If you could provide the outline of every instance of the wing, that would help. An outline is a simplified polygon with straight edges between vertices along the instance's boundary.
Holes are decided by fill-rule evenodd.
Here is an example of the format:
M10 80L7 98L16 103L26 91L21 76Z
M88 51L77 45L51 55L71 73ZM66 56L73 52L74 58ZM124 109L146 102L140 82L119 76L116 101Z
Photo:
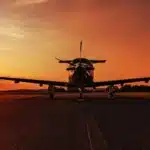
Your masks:
M98 82L94 82L95 86L101 86L112 85L119 84L124 85L122 84L135 82L146 81L144 82L148 83L150 79L150 77L146 77L144 78L132 78L128 79L114 80L104 81Z
M69 83L67 82L56 81L42 80L34 79L20 78L6 77L0 77L1 80L7 80L14 81L16 83L23 82L30 83L39 84L40 86L44 85L48 85L61 86L68 86Z

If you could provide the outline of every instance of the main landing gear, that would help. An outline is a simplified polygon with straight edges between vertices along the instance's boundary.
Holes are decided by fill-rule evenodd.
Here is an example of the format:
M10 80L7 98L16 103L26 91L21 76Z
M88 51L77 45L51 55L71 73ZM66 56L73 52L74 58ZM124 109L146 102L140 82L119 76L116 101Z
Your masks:
M108 99L114 99L116 91L115 87L112 85L110 85L110 87L109 85L107 89L108 93Z
M54 100L55 96L55 87L53 85L49 85L48 88L48 93L51 100Z
M114 99L115 92L109 92L108 95L108 99Z

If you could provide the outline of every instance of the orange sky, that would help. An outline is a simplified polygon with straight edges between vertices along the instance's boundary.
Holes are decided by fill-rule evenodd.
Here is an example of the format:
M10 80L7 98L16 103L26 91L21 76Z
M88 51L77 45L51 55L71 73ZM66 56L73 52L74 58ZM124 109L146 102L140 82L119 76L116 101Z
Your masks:
M64 59L78 57L79 55L79 43L82 38L83 42L83 56L90 58L103 59L107 59L107 64L96 64L95 80L122 79L122 78L137 77L150 76L150 71L149 67L150 61L150 41L150 2L141 0L116 0L112 2L112 0L62 0L36 0L0 0L0 60L1 76L29 77L31 78L67 81L68 73L65 71L66 65L58 64L54 58L56 57ZM34 88L39 87L31 84L8 84L11 82L1 82L1 88L9 89L20 88Z

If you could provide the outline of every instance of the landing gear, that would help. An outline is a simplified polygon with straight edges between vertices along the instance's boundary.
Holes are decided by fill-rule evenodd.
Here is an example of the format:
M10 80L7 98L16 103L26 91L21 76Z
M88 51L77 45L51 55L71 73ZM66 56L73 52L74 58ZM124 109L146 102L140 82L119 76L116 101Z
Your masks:
M107 90L108 92L108 99L114 99L115 92L116 92L114 87L115 86L112 85L108 86Z
M82 99L83 99L83 93L81 91L80 94L79 98Z
M108 99L114 99L114 92L110 92L109 94L108 92Z
M78 100L79 101L84 101L83 95L83 91L80 87L79 90L79 95L80 93Z
M79 102L84 101L83 94L81 91L79 97L77 101Z
M96 91L96 87L94 85L91 91L91 92L95 92Z
M53 85L49 85L48 88L48 93L51 100L54 100L55 92L55 87Z
M54 100L54 94L50 92L49 95L50 99L53 100Z

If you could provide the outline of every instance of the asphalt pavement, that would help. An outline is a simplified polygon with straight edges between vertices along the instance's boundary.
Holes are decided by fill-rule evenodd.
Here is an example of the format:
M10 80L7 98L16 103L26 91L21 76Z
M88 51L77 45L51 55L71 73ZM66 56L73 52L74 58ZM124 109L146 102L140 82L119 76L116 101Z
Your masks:
M61 94L56 96L56 100L51 101L47 95L16 98L18 97L13 95L8 100L4 100L4 95L0 100L0 149L5 150L78 150L119 150L123 149L132 150L136 150L141 149L146 150L150 150L150 118L149 120L150 112L149 98L145 99L142 97L129 97L124 95L115 97L115 100L108 100L106 95L99 95L92 97L86 93L85 97L85 101L80 102L76 101L79 95L70 94L61 96Z

